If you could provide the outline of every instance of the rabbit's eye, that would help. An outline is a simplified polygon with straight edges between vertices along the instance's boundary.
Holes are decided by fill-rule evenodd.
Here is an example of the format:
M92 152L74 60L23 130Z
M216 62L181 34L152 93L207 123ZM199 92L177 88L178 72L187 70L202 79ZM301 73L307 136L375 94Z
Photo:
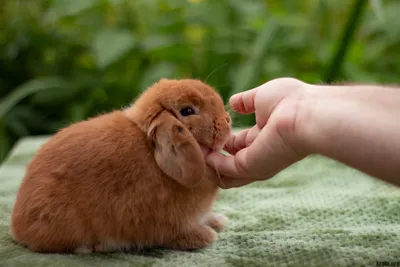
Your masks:
M180 114L183 116L189 116L195 114L195 112L193 108L190 107L186 107L180 110Z

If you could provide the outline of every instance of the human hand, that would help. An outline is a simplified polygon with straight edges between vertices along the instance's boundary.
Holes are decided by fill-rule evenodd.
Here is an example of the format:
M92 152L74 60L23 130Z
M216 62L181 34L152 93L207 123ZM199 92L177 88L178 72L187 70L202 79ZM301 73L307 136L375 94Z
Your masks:
M229 102L233 110L242 114L256 113L256 124L252 128L244 130L230 138L224 149L232 155L226 156L218 152L214 152L206 156L206 162L216 170L221 176L220 187L225 189L242 186L256 181L270 178L285 168L307 156L307 153L301 144L301 135L297 129L302 117L302 107L305 103L306 96L310 85L293 78L280 78L268 82L254 89L232 96Z

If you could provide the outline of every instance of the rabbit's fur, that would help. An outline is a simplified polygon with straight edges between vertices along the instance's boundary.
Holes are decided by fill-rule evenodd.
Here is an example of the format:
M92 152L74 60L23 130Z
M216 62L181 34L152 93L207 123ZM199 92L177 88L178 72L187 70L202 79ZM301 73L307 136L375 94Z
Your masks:
M19 189L11 220L13 236L17 242L36 252L51 253L114 251L145 247L161 247L180 250L200 249L210 245L217 239L217 232L223 230L228 218L210 211L219 191L217 184L218 174L206 165L201 146L213 150L220 150L231 133L231 123L222 99L214 89L200 81L191 79L175 80L162 79L142 93L131 107L95 117L69 126L61 130L43 145L27 167L25 175ZM182 110L188 107L195 113L190 115Z

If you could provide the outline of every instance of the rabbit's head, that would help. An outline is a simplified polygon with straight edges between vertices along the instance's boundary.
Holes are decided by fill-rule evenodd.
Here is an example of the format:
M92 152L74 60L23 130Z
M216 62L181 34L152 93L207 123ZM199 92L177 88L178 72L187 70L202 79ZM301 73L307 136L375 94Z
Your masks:
M216 90L200 81L191 79L175 80L161 79L160 81L144 91L131 107L126 110L126 114L145 132L154 145L154 155L159 166L166 174L187 187L192 187L200 181L204 173L205 166L204 157L200 147L212 150L218 150L222 149L231 132L231 120L229 115L225 110L223 100Z

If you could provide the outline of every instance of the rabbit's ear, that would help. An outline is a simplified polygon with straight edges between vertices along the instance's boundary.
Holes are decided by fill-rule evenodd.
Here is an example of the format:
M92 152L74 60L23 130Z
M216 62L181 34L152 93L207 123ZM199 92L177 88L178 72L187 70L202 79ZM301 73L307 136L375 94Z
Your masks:
M155 148L154 155L157 163L164 173L175 180L182 185L189 188L196 186L201 180L205 172L205 161L200 146L186 127L177 119L167 111L163 111L154 119L149 128L147 134L153 140Z

